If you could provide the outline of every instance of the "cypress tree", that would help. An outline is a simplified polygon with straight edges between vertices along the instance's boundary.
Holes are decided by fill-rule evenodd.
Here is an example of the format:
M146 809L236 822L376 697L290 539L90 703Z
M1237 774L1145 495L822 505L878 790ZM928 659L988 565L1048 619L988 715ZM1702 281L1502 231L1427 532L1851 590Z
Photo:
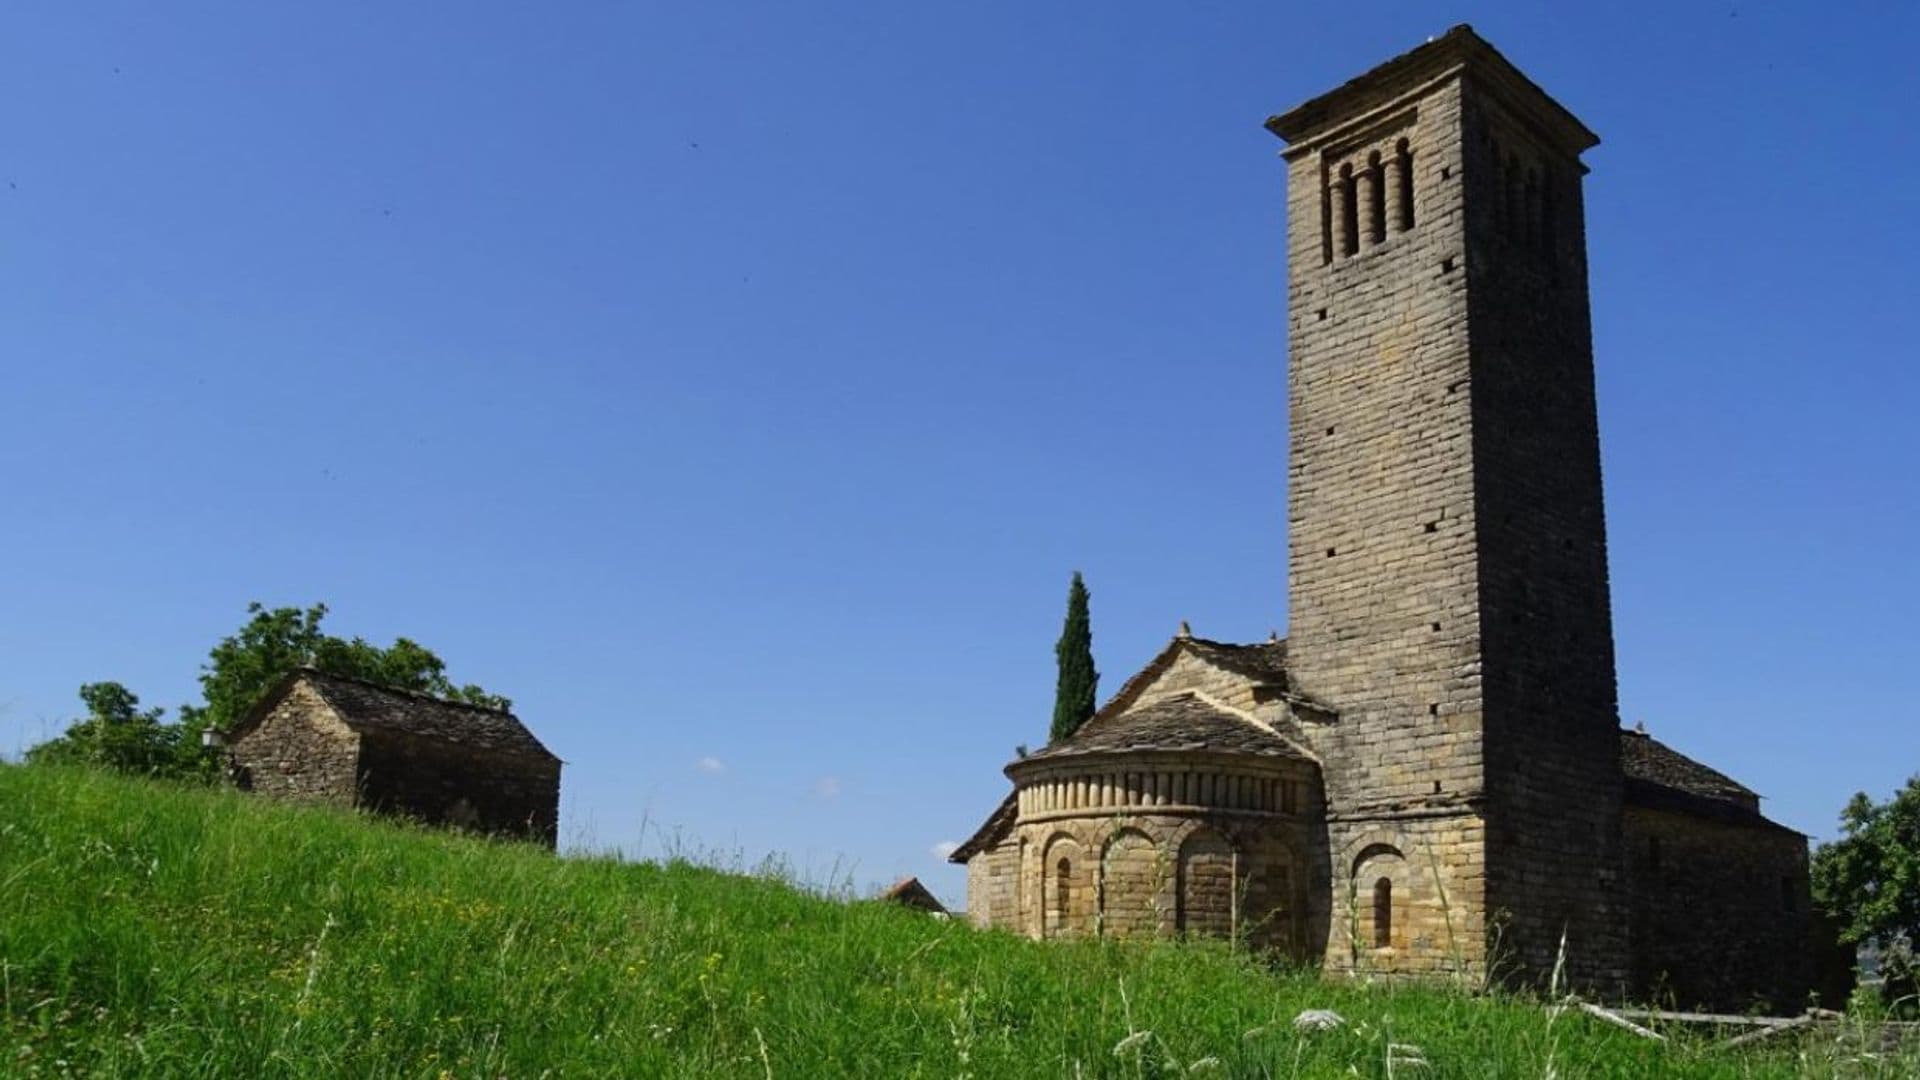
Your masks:
M1056 699L1049 742L1056 743L1070 736L1094 713L1098 678L1092 653L1088 593L1080 573L1076 571L1071 582L1066 616L1061 636L1055 647L1058 669Z

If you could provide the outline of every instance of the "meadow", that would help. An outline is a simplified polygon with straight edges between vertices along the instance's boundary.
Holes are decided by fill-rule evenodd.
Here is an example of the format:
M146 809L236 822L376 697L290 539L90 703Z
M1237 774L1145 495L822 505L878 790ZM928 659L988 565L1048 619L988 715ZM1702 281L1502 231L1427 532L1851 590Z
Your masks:
M0 765L0 1075L219 1077L1323 1077L1751 1077L1920 1075L1920 1058L1862 1054L1830 1035L1730 1052L1677 1029L1661 1044L1527 996L1349 981L1274 969L1216 942L1034 942L786 881L779 872L731 873L688 858L649 862L565 854L408 827L343 811L269 803L233 792L172 786L83 770ZM1335 1010L1344 1025L1300 1034L1291 1021L1310 1008Z

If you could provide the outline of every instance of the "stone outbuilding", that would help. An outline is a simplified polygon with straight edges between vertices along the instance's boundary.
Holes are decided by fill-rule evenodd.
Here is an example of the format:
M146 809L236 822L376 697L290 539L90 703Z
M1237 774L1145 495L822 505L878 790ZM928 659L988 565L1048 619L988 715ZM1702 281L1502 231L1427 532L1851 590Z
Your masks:
M439 825L555 846L561 763L512 713L302 668L281 679L224 737L232 776L238 786L258 793L369 809Z
M897 881L880 894L879 900L945 918L950 914L946 908L930 890L916 877L908 876Z
M1619 722L1583 211L1584 154L1598 136L1464 25L1268 121L1287 146L1287 639L1240 646L1180 634L1072 737L1005 766L1014 790L952 858L967 865L969 916L1036 936L1222 933L1299 962L1338 970L1566 984L1592 995L1747 1008L1805 1006L1813 953L1805 837L1765 819L1754 792Z

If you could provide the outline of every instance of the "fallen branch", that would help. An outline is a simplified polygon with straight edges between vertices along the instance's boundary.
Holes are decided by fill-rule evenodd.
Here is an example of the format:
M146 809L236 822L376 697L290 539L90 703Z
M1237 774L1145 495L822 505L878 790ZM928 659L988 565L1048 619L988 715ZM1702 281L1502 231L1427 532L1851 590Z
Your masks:
M1666 1041L1666 1036L1635 1023L1617 1013L1593 1004L1573 998L1568 1000L1584 1013L1628 1030L1642 1037L1662 1042Z
M1787 1032L1807 1027L1817 1023L1831 1022L1828 1017L1818 1015L1812 1010L1800 1017L1794 1018L1782 1023L1738 1036L1719 1044L1719 1049L1730 1049L1753 1044L1773 1038Z
M1624 1017L1682 1023L1740 1026L1777 1027L1796 1022L1799 1017L1770 1017L1724 1014L1712 1014L1624 1008L1616 1010L1616 1014Z

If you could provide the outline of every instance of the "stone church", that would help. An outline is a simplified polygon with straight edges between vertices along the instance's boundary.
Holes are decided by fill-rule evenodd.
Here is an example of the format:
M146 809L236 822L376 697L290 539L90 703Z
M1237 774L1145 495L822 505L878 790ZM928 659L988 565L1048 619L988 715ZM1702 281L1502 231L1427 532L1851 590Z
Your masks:
M967 865L969 917L1034 936L1212 933L1328 970L1485 977L1539 985L1560 962L1568 981L1593 993L1726 1007L1803 1005L1813 976L1806 838L1763 817L1755 792L1618 721L1585 250L1581 155L1597 136L1464 25L1267 122L1288 146L1289 637L1235 645L1180 633L1073 736L1006 766L1014 790L952 858Z

